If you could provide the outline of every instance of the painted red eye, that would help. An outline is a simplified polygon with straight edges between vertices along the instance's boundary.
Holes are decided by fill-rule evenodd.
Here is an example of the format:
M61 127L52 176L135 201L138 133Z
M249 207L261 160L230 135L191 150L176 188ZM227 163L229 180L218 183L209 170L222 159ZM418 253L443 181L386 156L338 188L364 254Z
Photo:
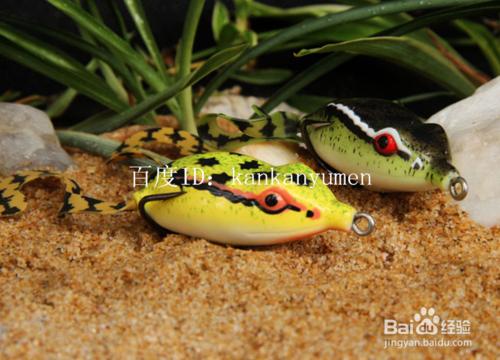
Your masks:
M396 142L393 137L392 135L385 133L387 134L381 134L374 138L374 146L377 152L383 155L388 156L393 154L397 152L398 150Z
M260 207L271 212L278 212L286 207L288 204L281 194L275 191L270 190L266 190L260 194L256 200L259 202Z

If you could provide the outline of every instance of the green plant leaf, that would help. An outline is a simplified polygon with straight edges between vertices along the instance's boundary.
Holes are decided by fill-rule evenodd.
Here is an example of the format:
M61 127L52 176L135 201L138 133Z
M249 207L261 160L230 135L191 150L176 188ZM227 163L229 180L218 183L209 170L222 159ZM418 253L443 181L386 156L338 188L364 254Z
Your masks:
M141 0L125 0L125 3L134 22L141 36L143 41L147 48L150 56L151 56L161 78L167 83L171 83L172 81L168 76L166 67L162 56L154 38L142 5Z
M383 22L378 18L337 25L299 37L295 40L287 42L271 49L266 53L282 52L288 50L294 50L319 45L326 42L331 42L351 40L356 38L369 36L389 27L396 25L396 23L388 22ZM234 24L228 23L222 31L219 42L219 49L236 43L237 39L241 39L252 45L256 45L260 41L268 39L277 35L282 29L273 30L260 33L251 32L252 37L249 41L248 35L240 34ZM212 54L217 51L217 47L213 47L204 49L193 54L193 60L196 61L204 58Z
M238 70L249 61L284 43L310 33L324 29L330 26L362 20L374 17L416 10L420 10L457 5L469 4L474 1L469 0L399 0L397 1L385 2L378 4L363 6L313 19L308 19L294 25L280 32L275 36L259 43L256 47L250 49L241 55L238 59L210 81L206 87L205 91L196 104L195 111L199 112L203 105L213 92L221 86L234 72Z
M225 25L230 23L230 17L229 12L227 8L221 1L217 0L215 3L212 15L211 24L214 39L218 44L221 32Z
M333 13L337 13L348 9L351 7L346 5L332 4L306 5L306 6L283 8L265 4L255 1L249 2L248 11L250 17L256 17L277 18L281 19L286 18L293 18L318 17L324 16Z
M110 52L115 60L118 67L118 72L122 74L125 81L133 95L140 101L144 99L145 93L141 81L137 75L131 73L121 58L121 55L117 53L114 49L109 49ZM99 60L98 64L102 74L106 82L119 98L128 104L130 100L129 94L125 88L121 78L118 77L113 69L106 62ZM134 122L139 124L154 125L156 124L154 112L146 114L140 118L134 120ZM93 16L102 23L103 20L95 0L87 0L87 4ZM84 29L78 25L82 38L91 43L96 44L96 39ZM120 14L118 9L116 9L116 5L111 5L115 11L118 11L117 16L120 21ZM124 28L122 31L126 31Z
M121 111L128 106L121 102L116 97L112 97L113 93L103 81L98 85L84 78L80 75L76 75L74 72L59 68L53 66L23 50L3 42L0 42L0 51L1 55L13 60L62 84L75 89L82 94L115 111Z
M81 8L74 2L70 0L46 0L75 21L76 24L87 31L99 42L108 48L110 53L119 55L120 59L130 66L136 72L156 91L164 90L167 85L155 69L148 64L144 56L138 51L134 50L128 42L116 34L103 23L93 16ZM179 108L176 99L171 99L166 103L170 109L175 115L179 116ZM136 90L140 90L136 85Z
M287 104L305 113L310 113L320 108L325 105L332 100L330 97L319 96L315 95L303 94L297 94L292 96L287 100Z
M434 48L416 40L406 37L386 37L376 37L361 39L335 44L329 44L319 48L305 50L301 50L297 55L299 57L312 54L326 53L338 51L370 56L386 60L415 71L446 88L463 97L472 94L476 87L448 60L444 57Z
M61 51L49 44L13 28L9 25L0 21L0 36L7 40L0 41L0 44L4 50L0 54L22 64L76 90L115 111L120 111L128 105L118 99L108 85L78 62Z
M486 27L481 24L467 20L456 20L454 23L457 27L466 33L477 45L481 50L488 61L492 70L495 75L500 75L500 39L496 38Z
M250 46L254 46L257 45L258 41L258 37L257 33L251 30L245 30L240 33L240 35L244 42L250 45Z
M107 86L104 82L99 86L65 69L55 67L36 57L24 50L8 44L4 42L0 42L0 54L27 67L69 87L77 89L78 92L96 101L113 110L118 111L123 109L127 106L116 99L116 98L109 95L114 93Z
M122 56L122 59L134 69L156 90L163 90L166 85L158 76L157 72L149 66L142 56L132 48L129 44L96 18L81 8L74 2L70 0L46 0L51 4L71 18L80 26L94 36L98 41Z
M1 14L0 18L1 18L10 24L30 32L47 36L63 44L68 45L89 54L91 56L103 61L111 67L121 76L127 87L137 98L142 98L141 95L142 90L138 82L121 60L110 53L105 49L97 47L93 42L74 35L74 34L45 26L41 26L33 23L13 18L5 14Z
M365 19L367 20L337 25L301 37L298 39L314 41L316 43L320 43L352 40L357 38L370 36L391 26L392 25L383 26L378 22L373 19Z
M11 17L8 14L0 13L0 18L4 21L14 26L19 30L22 28L25 32L29 31L32 33L44 35L62 43L80 50L92 56L103 60L107 63L113 64L114 59L109 53L109 52L98 47L82 38L77 36L72 33L46 26L41 26L34 23Z
M177 79L188 76L191 72L192 52L197 28L205 2L205 0L191 0L189 3L188 9L184 25L182 37L179 46L177 57L178 70ZM188 85L179 94L178 99L181 109L181 116L179 120L182 129L186 130L194 134L198 133L194 115L192 97L192 88Z
M115 73L113 69L106 63L102 61L98 61L98 63L102 76L103 74L104 79L109 86L122 101L128 103L128 94L121 80ZM98 21L104 22L98 8L95 0L87 0L88 7L89 7L92 14ZM79 26L78 27L83 39L84 39L95 45L94 38L84 29ZM115 58L119 59L119 56L111 51L111 52Z
M61 116L65 112L79 92L72 88L68 88L57 97L48 107L45 111L47 115L51 118L55 118ZM86 66L87 70L93 72L97 69L98 65L98 61L96 59L92 59Z
M438 97L453 97L454 95L453 93L445 91L437 91L435 92L430 92L412 95L401 98L394 100L394 101L399 103L402 104L406 104L423 101L430 99L432 99Z
M239 32L242 32L248 30L248 20L249 14L250 8L249 10L251 3L255 0L233 0L234 4L236 21L235 22L237 28Z
M96 121L95 120L83 122L72 128L72 130L77 129L81 131L96 133L100 133L113 130L143 115L149 111L153 110L160 106L167 100L177 95L183 89L196 83L212 72L220 68L229 62L234 60L248 46L244 45L239 45L219 51L211 57L198 69L189 75L179 79L172 84L169 88L150 96L143 101L128 109L107 119Z
M108 6L112 9L114 16L118 24L118 26L120 30L121 35L125 40L129 41L131 36L127 29L126 25L125 20L119 8L118 3L114 0L107 0L107 2Z
M247 44L239 44L222 50L211 56L201 67L191 74L191 77L189 81L190 84L194 84L202 79L212 72L221 68L228 63L234 61L236 57L240 55L248 46Z
M312 65L295 76L276 91L273 94L261 107L264 111L269 112L271 111L282 102L285 101L309 84L352 58L356 56L345 53L332 53ZM417 18L390 29L385 30L377 35L384 35L396 36L403 35L436 23L441 23L448 20L468 16L475 16L489 13L500 10L500 3L493 1L484 3L469 5L440 10Z
M276 91L273 94L261 107L264 111L269 112L271 111L282 102L285 101L309 84L352 58L356 56L345 53L332 53L312 65L295 76ZM390 29L385 30L377 35L382 36L398 36L403 35L436 23L441 23L448 20L468 16L472 16L486 14L500 10L500 3L493 1L484 3L469 5L440 10L431 13L414 19Z
M217 44L219 48L223 48L229 46L230 46L236 42L240 39L240 33L239 31L233 23L226 23L222 28L219 34L219 38Z
M269 68L267 69L259 69L251 70L247 71L241 70L233 74L231 78L240 82L256 85L273 85L281 83L285 81L290 78L294 73L290 70L286 69L274 68Z
M292 78L283 85L270 97L266 101L261 107L262 110L269 112L281 103L285 101L309 84L335 68L352 59L354 55L343 53L334 53L324 57Z
M8 24L0 21L0 36L8 40L27 51L52 64L56 67L76 72L85 70L84 66L58 49L45 42L42 41L28 34L16 29Z

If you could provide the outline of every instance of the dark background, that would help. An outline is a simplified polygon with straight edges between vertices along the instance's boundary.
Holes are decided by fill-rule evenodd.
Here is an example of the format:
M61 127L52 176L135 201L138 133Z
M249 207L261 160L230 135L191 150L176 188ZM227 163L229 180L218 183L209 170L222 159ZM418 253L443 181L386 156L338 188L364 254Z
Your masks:
M372 58L359 57L336 69L307 88L305 92L318 95L334 97L376 97L394 99L422 92L442 90L422 77L404 69ZM189 0L144 0L143 4L160 49L173 48L180 37ZM25 95L36 93L46 95L63 90L63 86L48 79L43 76L0 56L0 94L8 89L21 91ZM55 28L76 31L70 19L43 0L1 0L1 12ZM287 66L295 71L299 71L319 58L314 56L299 59L293 57L291 52L274 54L259 59L259 67L271 66L282 67ZM100 106L80 95L74 104L58 123L70 124L83 119L100 110ZM198 31L195 45L196 49L203 49L213 45L210 23L214 0L207 0ZM413 110L425 117L457 99L443 97L410 105ZM290 7L314 3L331 3L331 1L283 0L260 0L266 4ZM487 66L478 52L474 48L457 49L476 65L487 71ZM244 94L264 96L271 94L276 87L243 85ZM261 30L273 27L286 27L288 23L256 19L251 24L253 29ZM98 1L103 16L107 24L116 29L112 12L105 1ZM86 61L88 56L67 48L68 53L82 61ZM453 30L448 27L442 26L435 29L441 34L446 34ZM129 30L135 29L131 19L126 16ZM124 15L128 14L120 0ZM231 8L232 1L223 1ZM235 84L228 81L224 88Z

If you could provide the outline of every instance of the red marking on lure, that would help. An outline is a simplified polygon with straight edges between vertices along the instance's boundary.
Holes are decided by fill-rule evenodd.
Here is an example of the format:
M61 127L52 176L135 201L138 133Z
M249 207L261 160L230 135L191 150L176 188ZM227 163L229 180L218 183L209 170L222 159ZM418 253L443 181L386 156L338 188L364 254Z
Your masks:
M394 138L391 134L385 133L384 133L375 137L374 142L374 146L377 152L381 154L382 155L389 156L394 154L399 151L398 150L397 144Z
M313 217L312 215L311 219L315 220L320 218L321 216L321 212L318 208L314 208L312 212L313 212Z
M283 208L289 205L295 206L297 208L301 210L305 210L305 206L295 201L291 195L285 190L277 187L273 187L263 191L255 197L255 200L258 201L261 206L271 211L275 211Z
M306 206L297 201L284 189L275 186L265 190L257 194L236 189L220 184L213 184L219 189L228 191L235 195L244 197L245 199L257 201L260 207L271 212L280 212L280 210L285 210L285 208L295 208L296 210L303 211L307 210ZM318 219L320 216L320 212L315 209L313 219Z

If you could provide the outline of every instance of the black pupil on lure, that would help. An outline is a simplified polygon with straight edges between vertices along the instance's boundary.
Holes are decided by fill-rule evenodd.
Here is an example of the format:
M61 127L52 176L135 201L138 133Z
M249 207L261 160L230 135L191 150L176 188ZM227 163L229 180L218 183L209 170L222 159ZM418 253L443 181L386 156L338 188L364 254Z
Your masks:
M272 194L270 194L266 196L265 201L266 205L267 205L271 207L275 206L278 202L276 195Z
M389 142L387 136L384 135L379 138L377 142L378 142L378 144L381 149L385 149L388 145Z

